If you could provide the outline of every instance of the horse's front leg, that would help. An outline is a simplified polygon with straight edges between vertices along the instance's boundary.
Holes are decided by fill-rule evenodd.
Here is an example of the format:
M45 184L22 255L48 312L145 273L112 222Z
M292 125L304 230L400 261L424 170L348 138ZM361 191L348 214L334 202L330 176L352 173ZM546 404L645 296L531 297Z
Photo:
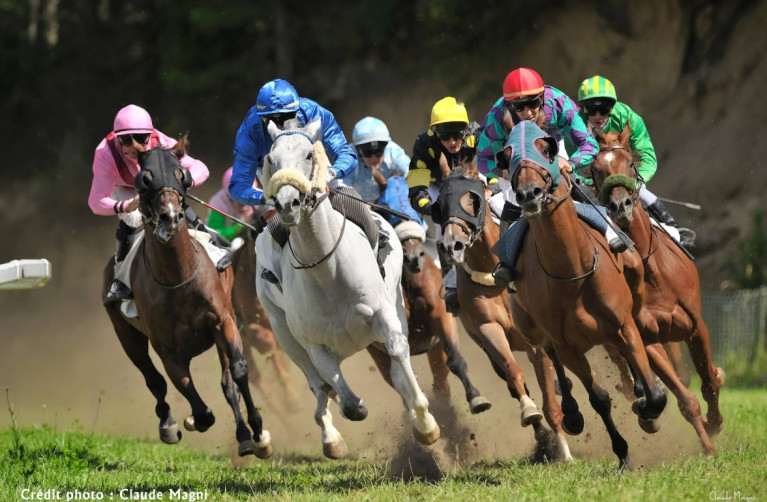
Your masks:
M350 388L342 375L340 367L340 362L337 356L324 347L314 345L308 348L308 352L314 366L317 370L324 382L328 383L336 393L338 399L340 411L345 418L355 421L361 421L367 417L368 411L363 401Z
M554 381L554 363L547 355L545 349L529 347L527 350L528 357L533 367L540 387L542 392L543 402L543 413L547 422L556 436L556 439L559 450L557 456L567 462L571 462L573 458L570 452L564 429L562 425L564 415L559 403L557 402Z
M466 400L469 404L471 413L476 414L490 409L492 403L481 395L471 382L468 376L468 367L466 362L459 350L459 341L456 322L452 316L440 316L432 319L431 325L432 333L437 333L441 343L434 347L429 353L430 365L434 356L436 360L436 355L432 356L432 351L443 350L446 357L446 363L451 372L459 378L465 390ZM432 372L436 378L435 365L432 363ZM446 385L446 375L444 375ZM441 362L443 367L445 363Z
M497 374L506 381L511 396L519 401L521 412L521 426L526 427L538 422L544 417L528 394L525 379L524 371L515 359L505 332L501 325L495 322L486 322L477 327L477 333L478 342L490 359Z
M242 352L242 342L232 314L225 322L216 338L216 344L222 369L221 386L227 401L232 409L236 424L236 436L239 443L238 454L244 456L252 453L261 459L269 458L273 452L268 431L263 429L261 416L255 406L249 389L248 374L248 366ZM244 401L248 416L248 422L253 432L253 438L245 423L239 408L240 394Z
M402 325L393 306L386 303L373 319L373 329L377 339L384 344L391 360L390 374L393 385L407 405L410 420L414 428L414 435L417 441L422 444L433 444L440 436L440 430L439 426L428 409L429 403L419 386L411 365L408 340L402 329Z
M215 417L213 413L202 400L194 385L190 372L190 359L186 358L181 358L175 354L171 354L159 347L154 347L163 363L165 369L168 376L178 391L186 398L190 405L193 413L184 420L184 428L189 431L206 432L215 422Z

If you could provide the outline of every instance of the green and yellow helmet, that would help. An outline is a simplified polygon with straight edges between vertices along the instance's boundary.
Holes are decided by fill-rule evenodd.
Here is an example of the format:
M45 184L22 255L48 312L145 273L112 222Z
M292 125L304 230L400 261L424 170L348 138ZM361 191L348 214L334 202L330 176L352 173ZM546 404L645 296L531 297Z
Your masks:
M607 99L617 102L617 97L615 89L612 83L607 79L601 76L595 76L585 79L581 84L578 93L578 102L581 103L584 101L599 98Z

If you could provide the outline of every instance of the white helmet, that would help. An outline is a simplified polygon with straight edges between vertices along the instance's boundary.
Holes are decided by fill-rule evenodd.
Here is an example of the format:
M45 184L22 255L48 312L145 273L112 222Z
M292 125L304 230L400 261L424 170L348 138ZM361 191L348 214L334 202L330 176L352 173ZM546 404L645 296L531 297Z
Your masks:
M391 141L388 129L382 120L372 117L365 117L358 122L353 129L352 142L356 146L373 142L382 142L386 143Z

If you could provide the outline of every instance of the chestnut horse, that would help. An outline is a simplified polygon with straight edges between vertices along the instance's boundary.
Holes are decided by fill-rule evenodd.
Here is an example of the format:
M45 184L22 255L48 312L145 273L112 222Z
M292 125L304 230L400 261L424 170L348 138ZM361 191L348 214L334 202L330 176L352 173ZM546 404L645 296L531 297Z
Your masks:
M557 357L579 378L588 392L590 403L603 420L621 468L632 469L628 446L612 420L610 395L598 384L585 353L595 345L609 343L617 347L641 381L645 396L634 403L633 409L646 431L652 432L646 423L653 423L666 406L666 395L652 373L633 315L639 305L632 291L641 291L643 284L636 282L630 287L624 269L624 260L639 261L634 251L613 255L601 232L590 227L579 219L571 194L572 186L566 173L560 177L556 140L548 136L532 122L522 121L512 130L505 151L511 154L511 179L518 203L529 225L517 263L516 292L513 296L512 311L518 328L531 345L548 348L550 356ZM572 412L571 403L565 400L565 384L562 407L566 417ZM635 262L634 267L641 271L641 264ZM564 381L564 375L558 372L559 381Z
M613 220L632 238L644 264L645 296L641 311L636 319L653 370L676 396L681 414L694 426L706 455L716 453L708 435L719 433L723 420L718 404L719 390L723 382L723 372L712 364L709 332L703 319L699 276L694 263L678 246L670 235L652 224L648 214L637 200L642 181L638 174L637 163L629 145L631 131L628 125L621 133L611 131L605 135L596 134L601 148L592 166L592 175L602 203L606 205ZM702 420L699 402L677 375L662 344L682 341L687 342L693 362L702 382L701 392L708 405L707 420Z
M409 329L408 340L411 356L426 353L433 378L433 389L438 398L449 404L450 388L447 377L450 370L460 379L465 391L465 396L472 414L480 413L490 408L491 404L472 384L468 376L467 363L459 351L459 344L458 328L454 317L447 312L444 300L439 296L442 282L440 270L432 258L426 253L424 244L425 233L421 225L413 220L396 224L395 230L403 248L403 271L401 280ZM390 374L391 359L382 346L371 344L367 349L387 382L392 385Z
M285 406L290 413L300 412L303 406L289 376L285 355L277 343L268 318L256 294L256 265L255 240L249 230L244 237L244 244L232 254L232 268L234 272L234 283L232 291L232 302L237 319L241 326L241 334L245 348L244 356L248 364L251 381L265 398L270 408L285 422L287 418ZM255 348L261 354L271 361L278 381L282 389L283 405L259 373L251 348ZM254 221L262 216L270 207L257 205L254 209Z
M269 434L262 426L262 420L249 392L247 365L231 302L233 271L229 268L220 273L186 226L183 207L185 194L192 182L190 173L180 166L178 159L184 154L185 143L182 139L173 150L157 148L139 155L141 169L134 182L140 197L140 208L145 228L129 273L138 317L129 318L123 315L118 304L110 304L106 309L121 344L130 359L141 372L150 391L155 396L160 438L164 443L173 444L180 442L181 433L166 401L167 383L151 361L148 348L149 342L162 361L168 377L190 404L193 413L183 421L186 430L204 432L214 424L215 417L196 391L190 372L190 360L216 344L222 370L221 387L235 416L239 455L254 454L260 458L268 458L272 453ZM113 257L104 268L102 298L106 296L113 277L114 261ZM245 403L249 430L240 411L240 395Z
M436 222L442 225L442 240L437 244L449 262L457 266L457 286L460 308L459 317L467 333L486 353L496 374L506 382L511 396L520 402L522 426L533 425L539 446L543 448L546 435L540 423L542 415L529 396L522 367L518 365L512 351L524 351L532 364L543 395L543 414L556 436L559 449L557 455L566 461L572 460L562 423L563 415L556 397L552 364L545 352L528 344L515 327L511 314L509 294L504 286L495 286L491 272L500 261L490 250L499 239L500 228L488 213L485 188L475 169L470 167L463 171L456 171L444 180L433 213Z

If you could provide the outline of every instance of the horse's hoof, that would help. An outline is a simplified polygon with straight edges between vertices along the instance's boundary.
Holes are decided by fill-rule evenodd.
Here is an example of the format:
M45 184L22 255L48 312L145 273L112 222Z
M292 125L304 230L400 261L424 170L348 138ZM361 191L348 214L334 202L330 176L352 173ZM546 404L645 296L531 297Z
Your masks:
M660 429L660 419L645 419L638 415L638 421L639 425L645 433L652 434L657 433Z
M179 429L178 424L174 422L173 424L164 427L162 426L159 427L159 433L161 441L167 444L175 444L179 443L182 437L182 433Z
M477 396L470 401L470 410L472 414L477 414L485 411L491 409L492 403L482 396Z
M705 418L703 423L705 431L709 436L713 436L718 435L721 431L723 420L721 416L716 420L712 420Z
M346 443L342 436L337 439L337 440L331 443L323 443L323 453L327 458L334 459L340 459L344 457L348 454L348 448Z
M433 428L431 432L425 434L420 432L415 427L413 428L414 436L416 440L419 444L426 445L432 444L437 441L440 437L440 429L439 425L435 423L435 427Z
M543 417L542 413L539 411L537 407L531 407L533 406L523 409L521 415L521 426L526 427L540 422Z
M183 423L186 430L192 432L197 430L195 427L194 423L194 419L192 416L188 416L184 421Z
M566 414L563 419L561 423L563 430L569 435L576 436L582 433L585 425L584 419L582 414L578 411Z
M258 458L263 459L270 458L273 454L273 446L269 443L264 446L260 446L255 442L251 440L247 440L240 442L238 450L238 455L242 457L253 454Z
M620 470L624 471L633 471L633 464L629 456L627 454L625 458L623 458L619 459L619 466Z

